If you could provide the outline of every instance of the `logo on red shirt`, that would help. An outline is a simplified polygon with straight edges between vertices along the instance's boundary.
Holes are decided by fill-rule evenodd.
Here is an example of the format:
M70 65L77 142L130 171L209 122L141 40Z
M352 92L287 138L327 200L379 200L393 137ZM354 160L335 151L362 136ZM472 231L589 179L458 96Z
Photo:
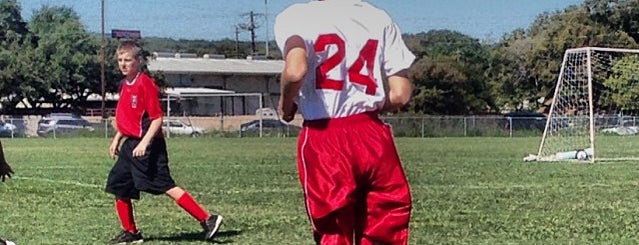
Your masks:
M132 97L131 104L132 108L137 108L137 104L138 100L137 95L132 95Z

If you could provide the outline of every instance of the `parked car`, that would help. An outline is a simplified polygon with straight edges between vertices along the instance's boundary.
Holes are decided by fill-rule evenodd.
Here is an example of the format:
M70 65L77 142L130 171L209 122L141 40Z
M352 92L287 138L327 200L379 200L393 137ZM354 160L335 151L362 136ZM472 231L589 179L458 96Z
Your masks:
M42 136L48 136L54 134L62 134L79 133L83 131L91 132L95 130L90 122L80 116L73 114L63 114L51 114L44 116L38 123L37 135Z
M637 126L618 126L614 127L611 127L602 129L601 132L606 134L619 135L635 135L639 133L639 127Z
M17 131L17 126L13 124L1 121L0 122L0 137L12 137L17 136L18 132Z
M504 114L504 116L500 122L500 126L505 130L535 130L544 131L546 124L546 118L545 114L541 113L533 112L518 111Z
M162 125L164 132L170 135L188 135L192 137L197 137L204 134L205 130L202 128L197 127L189 123L187 123L177 119L169 119L165 118Z
M272 119L262 119L262 136L296 136L302 128L295 125L289 124L278 119ZM250 135L255 136L259 136L260 128L260 120L256 119L240 125L240 136L248 136Z

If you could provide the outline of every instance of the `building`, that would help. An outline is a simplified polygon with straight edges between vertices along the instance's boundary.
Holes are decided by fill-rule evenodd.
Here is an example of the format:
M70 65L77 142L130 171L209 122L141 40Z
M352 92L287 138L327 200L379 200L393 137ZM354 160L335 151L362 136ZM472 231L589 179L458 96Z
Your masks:
M193 54L167 53L154 53L153 57L149 60L148 67L151 72L160 72L165 76L170 85L171 89L178 89L182 91L177 96L174 90L171 97L167 97L165 101L172 114L197 115L201 116L222 115L244 115L253 114L262 107L267 108L276 108L279 98L279 77L284 65L283 60L267 60L260 57L248 57L244 59L227 59L219 55L206 55L199 57Z

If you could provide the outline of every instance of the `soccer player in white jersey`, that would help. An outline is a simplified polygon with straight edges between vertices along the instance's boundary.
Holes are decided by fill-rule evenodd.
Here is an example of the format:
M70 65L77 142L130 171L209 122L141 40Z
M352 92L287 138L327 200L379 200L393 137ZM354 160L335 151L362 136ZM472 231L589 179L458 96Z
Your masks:
M277 16L274 29L277 43L283 53L285 65L281 75L281 94L279 109L283 120L292 121L298 108L304 120L297 151L299 176L305 197L306 209L311 222L314 238L317 244L359 244L363 245L382 244L408 244L411 203L409 186L394 143L391 129L378 118L379 112L399 108L407 104L412 94L412 83L407 77L407 70L416 58L404 44L399 28L385 12L362 0L325 0L291 5Z

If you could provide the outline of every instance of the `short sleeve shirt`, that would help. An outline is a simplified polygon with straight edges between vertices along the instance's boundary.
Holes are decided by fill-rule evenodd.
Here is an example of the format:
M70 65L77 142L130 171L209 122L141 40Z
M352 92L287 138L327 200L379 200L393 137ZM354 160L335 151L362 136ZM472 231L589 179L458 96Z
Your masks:
M286 39L296 35L304 39L308 54L308 70L298 98L299 108L305 120L344 117L365 112L381 110L385 101L384 78L410 67L415 58L405 45L398 27L386 12L360 0L340 0L338 1L315 1L291 5L277 16L274 30L277 43L281 50L286 50Z
M140 72L137 78L130 82L123 79L119 99L116 109L116 117L118 129L124 136L136 138L142 138L149 128L151 121L160 117L163 115L159 99L159 90L153 79L144 73ZM162 136L161 130L157 135Z

